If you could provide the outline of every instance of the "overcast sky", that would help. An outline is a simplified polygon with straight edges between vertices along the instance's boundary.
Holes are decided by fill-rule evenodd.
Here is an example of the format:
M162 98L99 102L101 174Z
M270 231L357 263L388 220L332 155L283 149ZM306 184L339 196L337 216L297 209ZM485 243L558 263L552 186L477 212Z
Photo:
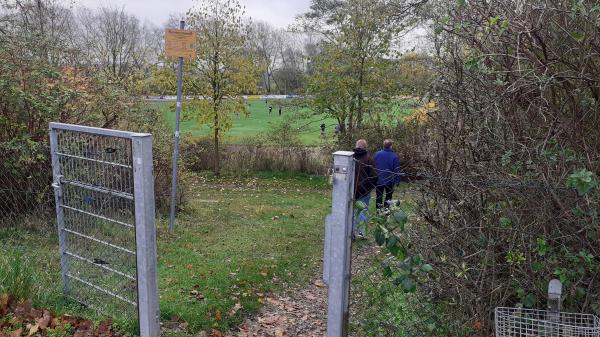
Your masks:
M86 7L95 8L102 6L123 7L129 12L135 15L143 21L147 20L160 26L167 21L170 13L176 13L185 12L194 5L197 1L187 0L75 0L75 5L81 5ZM256 21L261 20L267 21L276 26L284 28L293 22L296 15L301 14L307 11L310 4L310 0L240 0L240 3L245 6L247 15Z

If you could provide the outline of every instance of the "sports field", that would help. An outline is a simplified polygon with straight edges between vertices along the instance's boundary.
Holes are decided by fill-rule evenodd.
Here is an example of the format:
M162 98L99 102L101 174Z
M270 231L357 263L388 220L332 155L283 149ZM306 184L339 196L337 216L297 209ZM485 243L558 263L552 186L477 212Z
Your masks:
M268 136L269 132L284 120L291 119L294 126L298 129L301 142L306 145L318 145L333 138L336 120L330 117L319 115L313 115L307 118L301 115L310 115L307 110L303 110L291 107L281 101L271 100L267 103L263 100L248 100L249 112L248 116L241 114L233 116L233 127L226 134L224 139L225 143L248 143L252 137L263 136ZM211 136L209 126L199 124L197 120L182 118L180 129L182 134L188 134L195 137ZM174 129L175 123L175 102L154 102L148 104L156 104L170 127ZM410 114L414 109L416 103L412 100L407 100L399 103L395 113L399 117ZM323 122L326 126L326 139L321 138L320 126ZM282 116L278 113L280 104L282 108ZM269 115L269 106L274 107Z
M252 137L263 136L283 121L287 119L293 119L293 125L299 129L299 137L303 144L308 145L316 145L321 144L323 140L320 135L320 124L326 123L326 134L330 140L333 135L336 123L336 121L332 118L321 116L312 116L308 118L304 118L299 114L303 114L307 111L300 111L299 109L282 106L282 116L278 113L280 101L274 100L270 101L266 105L264 100L248 100L249 112L248 116L241 114L233 116L233 127L227 131L224 140L227 143L245 143ZM200 125L197 120L183 118L180 128L182 134L189 134L195 137L206 136L210 136L211 132L209 127L205 125ZM165 119L170 127L174 129L175 123L175 102L154 102L161 110ZM273 107L270 115L268 109L269 105Z

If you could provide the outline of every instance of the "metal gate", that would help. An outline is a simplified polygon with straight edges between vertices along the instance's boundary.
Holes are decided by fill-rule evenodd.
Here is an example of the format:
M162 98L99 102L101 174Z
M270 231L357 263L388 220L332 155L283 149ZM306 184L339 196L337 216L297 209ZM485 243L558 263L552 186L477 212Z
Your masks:
M152 164L152 135L56 123L50 123L50 140L60 251L63 288L66 295L83 304L110 316L128 318L138 316L141 336L159 336L157 275L156 264L156 238L154 204L154 183Z

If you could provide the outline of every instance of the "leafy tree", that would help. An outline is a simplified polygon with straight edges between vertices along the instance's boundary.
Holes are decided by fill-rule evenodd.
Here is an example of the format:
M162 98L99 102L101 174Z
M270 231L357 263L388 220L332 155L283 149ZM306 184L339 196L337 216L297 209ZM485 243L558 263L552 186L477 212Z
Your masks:
M0 177L4 178L5 190L32 191L20 199L13 197L11 193L0 194L0 202L13 212L26 212L43 202L38 196L47 192L51 172L48 171L48 123L54 121L105 127L115 127L123 113L131 107L132 99L120 88L107 83L93 71L77 62L82 52L73 41L75 26L70 24L71 13L69 9L54 1L0 1Z
M190 25L198 34L198 53L196 62L197 80L192 86L205 97L192 103L201 123L209 125L213 131L214 151L214 173L219 176L220 170L220 164L219 143L225 132L232 127L232 113L248 113L247 107L240 95L255 92L261 71L249 46L250 24L243 19L244 11L237 0L210 0L204 2L188 13Z
M314 107L316 111L328 113L337 119L343 132L347 124L349 129L360 128L368 115L373 114L379 109L390 104L390 99L393 94L391 78L388 76L390 63L386 60L395 55L392 46L393 39L399 31L394 25L389 25L390 18L385 9L386 1L349 0L343 1L313 0L311 10L304 17L304 26L306 30L320 32L324 37L321 51L314 60L314 72L309 81L309 92L314 95Z

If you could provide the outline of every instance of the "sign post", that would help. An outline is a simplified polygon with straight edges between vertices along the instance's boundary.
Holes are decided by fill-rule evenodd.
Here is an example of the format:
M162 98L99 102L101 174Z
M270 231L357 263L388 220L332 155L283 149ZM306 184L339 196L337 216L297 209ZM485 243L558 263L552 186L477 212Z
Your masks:
M180 130L180 118L182 103L182 70L184 58L192 60L196 57L196 33L191 31L184 30L185 25L185 21L180 21L180 29L167 29L165 35L165 49L167 58L172 57L178 57L177 101L176 104L176 118L174 138L174 144L172 166L172 177L171 200L169 231L174 231L175 223L175 213L177 197L177 167L179 150Z

